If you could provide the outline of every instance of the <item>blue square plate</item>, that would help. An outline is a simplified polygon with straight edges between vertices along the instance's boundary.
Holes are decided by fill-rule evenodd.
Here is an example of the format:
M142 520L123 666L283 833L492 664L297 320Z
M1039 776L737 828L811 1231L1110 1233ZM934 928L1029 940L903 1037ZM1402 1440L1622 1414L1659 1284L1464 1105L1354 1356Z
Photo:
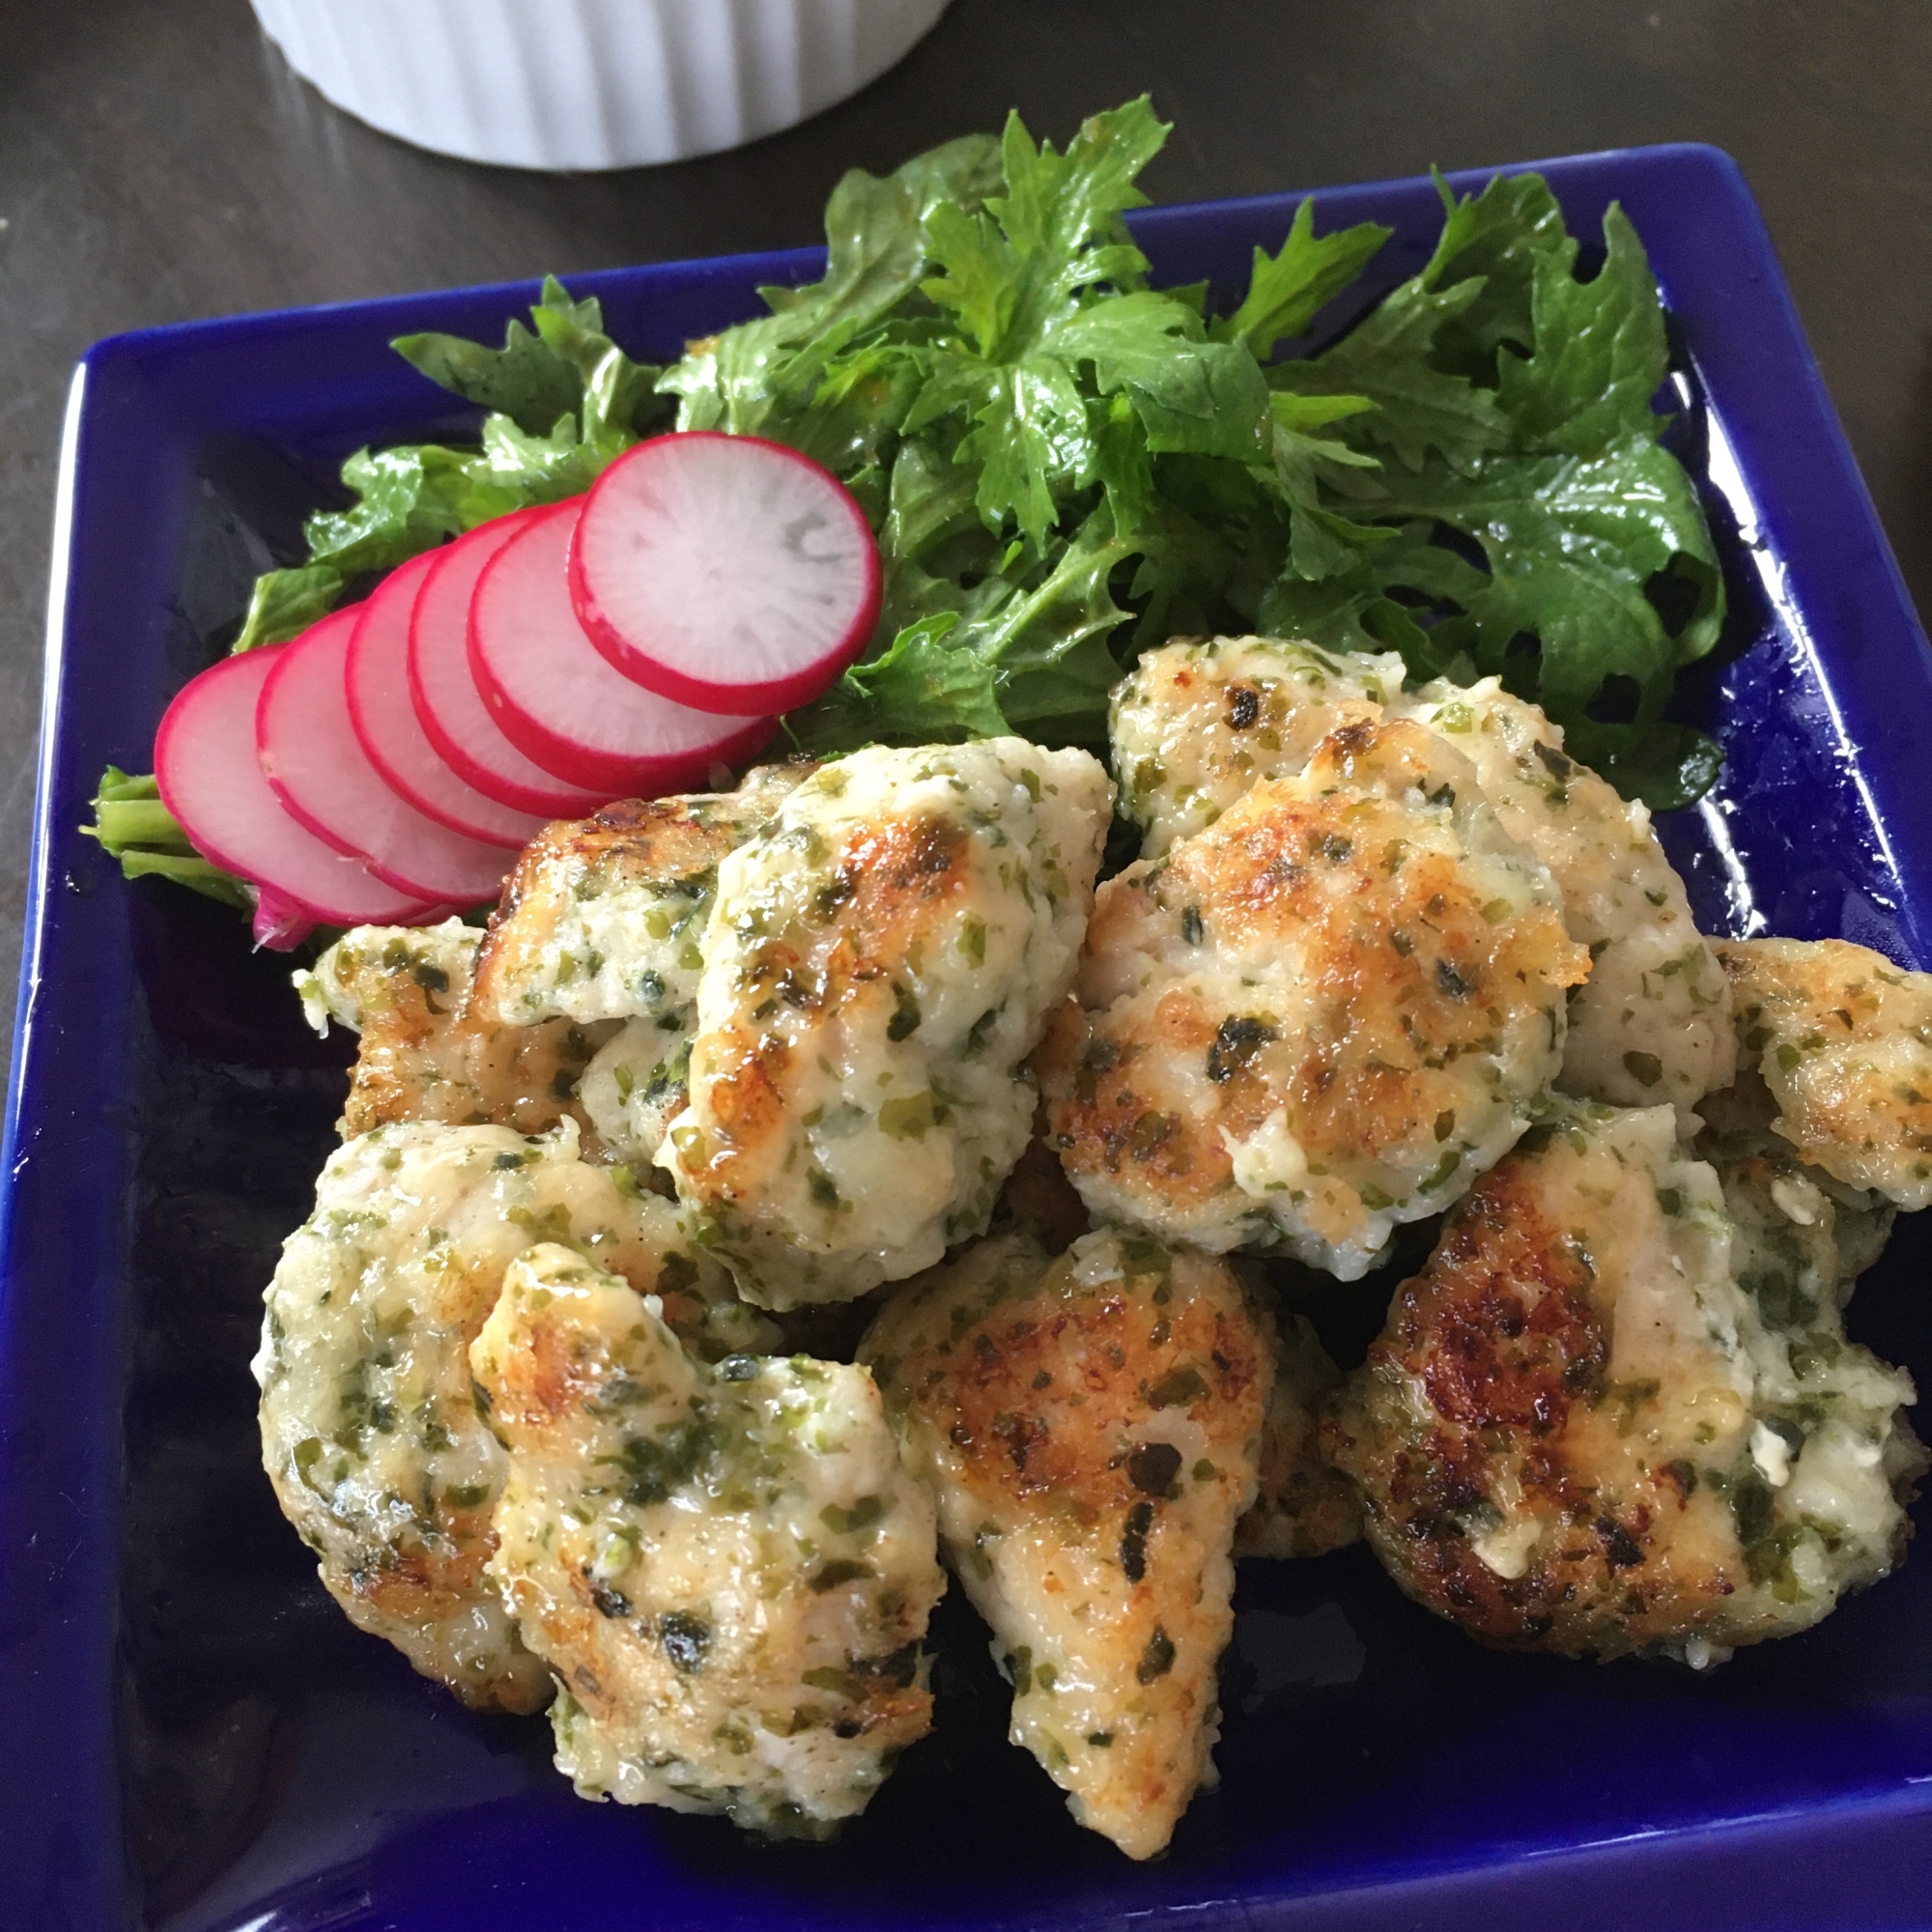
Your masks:
M1923 1924L1932 1902L1932 1559L1922 1558L1804 1636L1747 1653L1714 1675L1489 1655L1404 1601L1362 1550L1243 1572L1218 1792L1198 1799L1164 1861L1137 1868L1072 1826L1045 1778L1003 1740L1004 1695L960 1603L941 1614L940 1724L836 1849L760 1851L719 1822L582 1804L548 1767L545 1725L472 1717L339 1617L260 1478L247 1361L278 1239L305 1214L341 1093L340 1056L302 1034L277 959L252 956L233 917L151 881L130 890L76 829L103 764L144 768L159 712L241 609L250 576L292 553L301 513L333 496L333 469L357 444L463 434L474 420L385 349L391 335L430 327L492 338L535 291L506 287L147 331L97 346L77 375L64 446L34 885L0 1222L0 1927L63 1929L549 1928L1092 1927L1171 1917L1197 1927ZM1932 966L1932 660L1804 344L1760 219L1732 162L1713 150L1678 146L1544 164L1586 242L1613 196L1633 214L1661 278L1681 347L1682 441L1720 534L1736 612L1720 659L1692 681L1691 706L1729 753L1719 790L1665 832L1713 929L1848 936ZM619 339L654 356L754 311L757 284L805 278L819 256L802 252L586 275ZM1143 213L1133 224L1162 281L1239 282L1255 243L1278 243L1297 197ZM1860 1339L1932 1375L1928 1216L1907 1222L1851 1311ZM1376 217L1397 230L1374 272L1391 284L1424 261L1440 222L1433 185L1415 180L1323 194L1324 226Z

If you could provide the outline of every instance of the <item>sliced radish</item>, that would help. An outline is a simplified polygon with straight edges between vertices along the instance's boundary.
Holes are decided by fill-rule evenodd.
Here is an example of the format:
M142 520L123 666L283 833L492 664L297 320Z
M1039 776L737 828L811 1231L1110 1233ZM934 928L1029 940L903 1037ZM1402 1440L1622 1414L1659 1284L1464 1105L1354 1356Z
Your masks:
M270 888L260 888L251 926L257 946L267 950L286 952L297 948L316 929L317 922L305 907Z
M472 787L514 810L554 816L582 817L615 795L568 782L525 755L503 733L486 706L470 673L467 644L469 603L478 579L489 560L542 510L526 510L486 523L441 552L424 579L412 615L409 653L410 693L418 719L437 753Z
M493 716L512 741L544 766L609 793L658 793L704 782L713 767L746 758L771 737L775 720L727 717L685 707L636 683L611 665L586 637L573 611L566 569L573 532L582 504L582 498L540 512L489 560L470 603L469 668Z
M364 753L389 786L426 816L458 833L503 848L520 849L544 826L544 818L506 806L470 786L437 752L417 717L409 690L408 654L410 626L417 592L440 553L431 551L406 562L391 573L362 606L349 645L345 679L350 718Z
M662 436L639 443L611 466L590 492L570 553L570 582L578 617L602 653L628 677L673 701L734 717L781 712L818 696L869 640L881 601L878 549L859 502L825 469L796 451L760 439L694 432Z
M425 815L388 786L361 747L351 722L346 686L348 649L361 612L351 607L327 615L280 652L261 690L255 721L256 752L266 778L291 817L336 849L360 859L378 878L424 901L435 899L471 905L497 897L513 859L504 848L468 838Z
M273 897L272 930L281 935L290 929L288 901L294 901L317 922L335 924L415 923L442 915L442 907L431 907L381 881L358 861L337 852L289 816L267 781L255 753L254 722L260 692L288 645L261 647L222 661L198 675L176 696L161 721L155 747L156 774L161 798L202 855Z

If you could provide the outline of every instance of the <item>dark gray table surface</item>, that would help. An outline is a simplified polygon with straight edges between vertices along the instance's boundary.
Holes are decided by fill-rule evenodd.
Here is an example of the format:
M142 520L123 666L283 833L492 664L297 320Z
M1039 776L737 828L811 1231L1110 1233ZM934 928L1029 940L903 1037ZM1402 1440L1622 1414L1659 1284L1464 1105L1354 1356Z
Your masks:
M0 996L10 1010L24 900L50 524L61 412L71 362L100 335L175 320L814 241L823 197L848 165L883 170L921 147L1022 110L1037 132L1063 140L1084 113L1149 89L1176 132L1146 181L1154 199L1175 201L1327 185L1670 139L1713 141L1737 156L1759 197L1830 385L1921 611L1932 606L1932 10L1920 0L958 0L939 27L902 65L847 104L747 150L669 167L604 176L550 177L470 166L412 151L338 113L289 72L241 0L0 0Z

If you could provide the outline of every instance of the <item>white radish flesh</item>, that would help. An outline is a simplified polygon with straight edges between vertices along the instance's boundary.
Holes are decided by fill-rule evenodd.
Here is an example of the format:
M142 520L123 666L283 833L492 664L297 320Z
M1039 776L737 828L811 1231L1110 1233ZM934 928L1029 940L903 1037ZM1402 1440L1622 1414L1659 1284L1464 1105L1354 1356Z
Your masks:
M362 606L348 649L346 680L350 718L364 753L388 785L423 814L455 832L507 849L521 849L544 826L545 818L508 807L473 788L436 751L415 712L409 689L408 653L410 625L416 596L439 553L431 551L406 562L392 572Z
M419 811L386 783L363 750L351 722L346 684L348 648L361 612L351 607L325 617L280 651L260 694L255 721L256 752L264 773L289 815L336 849L360 859L378 878L417 898L473 905L497 897L513 859L506 850L458 834Z
M616 795L609 790L586 790L533 762L506 737L485 704L470 673L467 640L470 599L485 565L541 510L526 510L484 524L442 552L425 577L412 615L409 654L410 694L417 716L438 753L471 786L515 810L549 816L583 817Z
M538 513L485 566L470 606L470 669L496 721L516 745L548 767L608 793L660 793L706 783L714 768L747 758L770 737L775 721L724 716L689 709L635 683L612 667L586 637L573 611L565 565L582 500Z
M289 816L268 782L255 753L254 719L261 690L286 645L261 647L222 661L201 673L178 694L161 720L155 746L156 776L162 800L201 855L281 901L293 901L320 923L417 923L441 912L381 881L358 861L337 852Z
M681 704L729 715L773 714L803 704L821 694L867 645L878 616L881 582L878 550L860 505L830 472L794 450L757 439L697 432L661 436L635 446L607 469L589 494L569 560L572 593L580 620L602 653L628 677Z

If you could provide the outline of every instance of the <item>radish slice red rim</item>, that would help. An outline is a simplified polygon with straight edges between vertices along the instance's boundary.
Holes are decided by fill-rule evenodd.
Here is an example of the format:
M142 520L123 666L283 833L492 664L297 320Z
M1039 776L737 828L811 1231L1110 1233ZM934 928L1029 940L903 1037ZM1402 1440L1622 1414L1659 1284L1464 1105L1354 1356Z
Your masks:
M418 923L443 912L377 879L360 862L336 851L286 813L255 756L254 720L261 691L288 645L261 647L224 660L199 674L176 696L162 719L156 740L156 776L162 800L203 856L272 896L275 917L270 929L279 937L293 930L285 901L292 901L320 923Z
M469 667L495 719L508 737L535 760L584 784L611 793L661 793L705 782L714 767L747 758L771 737L776 721L722 716L682 706L630 680L611 665L586 637L574 612L565 568L582 499L539 512L487 563L470 603Z
M542 829L544 817L511 809L470 786L436 751L416 715L409 691L408 653L410 625L417 593L440 554L433 550L395 568L362 606L348 647L346 684L350 720L363 751L388 786L429 818L453 831L499 847L518 850Z
M628 678L681 704L721 714L747 716L785 711L818 696L869 641L880 607L881 578L877 546L859 503L826 469L795 450L760 439L694 432L662 436L635 445L605 471L590 493L571 549L569 583L579 619L601 652Z
M279 653L261 690L254 724L257 757L270 785L292 818L338 850L359 858L378 878L416 898L472 905L497 897L513 859L504 849L458 834L426 815L390 788L364 752L352 724L345 682L350 642L362 613L351 607L326 616Z
M251 924L252 935L258 947L273 951L291 951L301 944L316 928L317 922L305 907L269 888L258 888L257 903Z
M552 816L584 816L616 795L607 790L587 790L548 770L525 754L506 736L486 706L470 673L467 643L469 603L478 579L489 560L543 509L519 511L481 526L440 553L421 584L412 615L409 651L410 695L417 716L436 752L472 787L514 810Z

